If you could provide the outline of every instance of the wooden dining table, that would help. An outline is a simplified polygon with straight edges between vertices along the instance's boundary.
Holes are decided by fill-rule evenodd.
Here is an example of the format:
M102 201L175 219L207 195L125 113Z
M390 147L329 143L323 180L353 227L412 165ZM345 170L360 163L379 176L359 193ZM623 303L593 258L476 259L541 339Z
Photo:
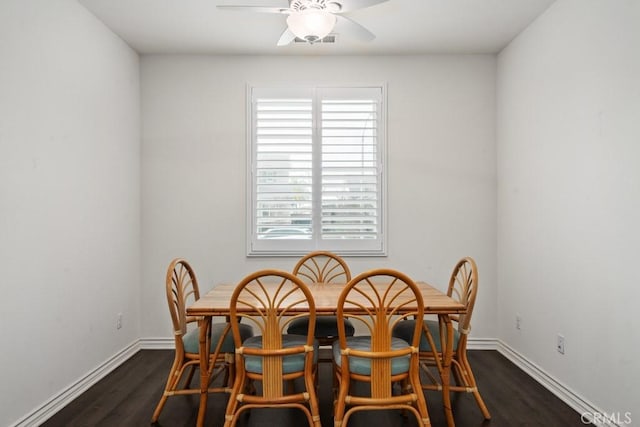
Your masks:
M198 317L200 333L199 337L201 390L199 411L196 425L200 427L204 425L208 395L209 375L209 340L207 336L213 317L228 317L230 313L230 300L236 285L228 284L221 284L214 287L192 305L187 308L187 315ZM463 314L467 311L465 305L456 301L435 287L425 282L416 282L423 296L425 315L437 315L440 321L445 327L445 338L440 373L442 385L444 411L448 426L453 427L454 423L449 392L450 369L453 353L453 326L449 315ZM344 285L333 283L329 284L317 283L309 286L315 303L316 315L335 315L337 310L337 302ZM363 297L363 302L365 306L370 303ZM411 310L412 306L406 306L407 311Z

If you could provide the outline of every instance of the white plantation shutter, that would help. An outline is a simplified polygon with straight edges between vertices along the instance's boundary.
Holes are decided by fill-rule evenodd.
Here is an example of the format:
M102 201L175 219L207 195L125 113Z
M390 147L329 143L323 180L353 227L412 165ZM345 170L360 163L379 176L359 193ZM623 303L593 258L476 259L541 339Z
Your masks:
M321 97L322 161L321 175L322 179L321 239L345 239L349 240L368 239L376 239L379 233L379 155L377 142L379 99L375 99L366 91L362 93L341 93L334 90L324 90Z
M256 234L258 239L273 238L284 238L299 228L301 237L311 240L312 208L312 150L313 146L312 98L257 98L255 102L255 175L256 187L255 216Z
M381 87L351 88L271 89L251 87L251 103L249 189L250 199L248 216L249 222L248 255L300 254L311 250L324 249L346 254L384 254L383 175L384 135Z

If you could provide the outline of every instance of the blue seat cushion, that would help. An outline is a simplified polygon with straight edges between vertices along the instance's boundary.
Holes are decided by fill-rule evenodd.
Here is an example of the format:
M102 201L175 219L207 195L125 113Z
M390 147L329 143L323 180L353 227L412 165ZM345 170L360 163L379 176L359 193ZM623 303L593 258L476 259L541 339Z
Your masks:
M296 372L300 372L304 370L304 365L305 353L285 356L282 359L283 366L282 373L287 374ZM307 336L303 335L282 334L282 348L288 348L306 345ZM245 371L255 373L262 373L262 356L245 355ZM249 338L242 343L244 347L262 349L262 336L255 336ZM313 364L317 363L319 347L317 340L314 340L314 353Z
M371 359L368 358L349 356L349 371L353 373L364 375L371 375ZM366 336L347 337L347 348L358 350L371 351L371 337ZM391 361L391 371L392 375L408 372L410 361L410 355L392 358ZM391 347L392 350L399 350L410 346L405 340L395 337L392 338ZM339 341L335 341L332 346L334 360L337 365L341 366L342 360L340 352L340 345Z
M194 329L186 334L182 337L185 350L188 353L199 353L199 329ZM210 352L214 351L226 327L227 323L212 323L211 328L211 345ZM221 350L224 353L234 353L235 347L232 332L230 330L224 339ZM241 337L245 340L253 336L253 330L250 325L240 324L239 326Z
M399 322L394 328L393 336L401 338L408 342L412 341L415 324L415 320L407 320ZM424 323L428 328L431 334L435 344L437 352L441 352L440 332L439 327L439 322L432 320L424 320ZM419 346L420 352L431 352L433 351L429 345L426 335L422 332ZM453 349L456 350L459 342L460 335L457 329L454 329L454 336Z
M315 338L338 337L337 316L326 316L316 316L315 334ZM306 335L308 328L308 317L300 317L292 321L288 327L287 332L289 334L302 335ZM355 328L350 320L344 318L345 332L347 336L353 336L355 332Z

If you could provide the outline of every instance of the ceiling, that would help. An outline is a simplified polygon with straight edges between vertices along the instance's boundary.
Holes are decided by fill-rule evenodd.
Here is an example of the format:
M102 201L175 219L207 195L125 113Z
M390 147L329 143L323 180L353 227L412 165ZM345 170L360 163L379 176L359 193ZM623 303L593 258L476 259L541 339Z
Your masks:
M497 53L552 4L556 0L394 0L345 14L377 35L376 39L368 43L357 42L337 34L336 44L295 44L279 47L275 44L286 27L286 15L224 10L217 9L216 5L247 5L289 7L287 0L77 0L138 52L142 54L170 53L177 54L242 54L279 55L314 55L318 54L381 55L438 53Z

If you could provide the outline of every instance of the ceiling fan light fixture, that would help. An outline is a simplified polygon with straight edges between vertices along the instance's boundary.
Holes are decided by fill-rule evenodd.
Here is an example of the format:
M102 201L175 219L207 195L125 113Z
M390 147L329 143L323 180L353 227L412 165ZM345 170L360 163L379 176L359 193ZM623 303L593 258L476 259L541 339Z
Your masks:
M334 28L336 21L336 16L325 9L315 8L311 8L291 13L287 18L287 24L290 30L298 37L312 43L319 41L329 34Z

